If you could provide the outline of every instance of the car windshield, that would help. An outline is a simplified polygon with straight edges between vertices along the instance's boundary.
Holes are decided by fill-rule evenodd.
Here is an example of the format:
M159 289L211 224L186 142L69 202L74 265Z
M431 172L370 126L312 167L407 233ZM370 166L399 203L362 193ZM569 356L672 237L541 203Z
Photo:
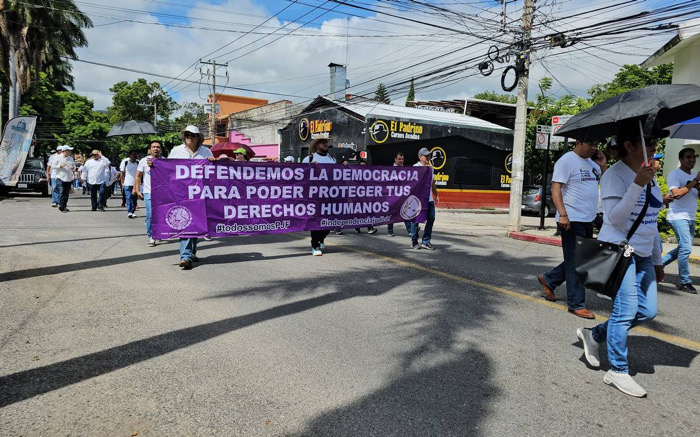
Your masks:
M43 164L40 158L27 158L25 162L24 169L37 170L43 170Z
M540 188L538 187L524 187L523 192L524 195L529 195L538 194L540 190Z

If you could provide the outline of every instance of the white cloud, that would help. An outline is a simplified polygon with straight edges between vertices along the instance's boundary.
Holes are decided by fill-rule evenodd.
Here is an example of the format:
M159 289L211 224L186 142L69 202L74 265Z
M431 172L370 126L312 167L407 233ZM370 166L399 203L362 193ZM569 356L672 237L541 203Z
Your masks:
M357 94L372 93L379 81L389 85L454 62L485 54L489 44L485 42L471 48L474 38L451 35L446 31L382 16L382 20L401 24L398 26L366 18L353 17L349 20L334 18L295 32L308 37L288 36L229 64L229 85L271 92L292 94L300 97L291 97L296 103L329 91L328 66L330 62L345 63L347 42L348 76L353 86L348 92ZM171 76L187 71L182 77L199 81L200 75L191 64L237 37L241 34L200 28L247 30L270 15L263 0L231 0L219 6L198 1L189 10L173 9L172 3L140 0L122 0L116 10L76 3L98 26L86 31L90 47L78 51L80 59ZM581 43L569 49L553 49L533 54L534 63L531 74L533 84L544 75L557 77L552 91L562 94L568 89L576 93L583 93L595 83L610 80L618 69L617 64L641 62L670 38L669 34L640 40L615 47L630 56L594 49L583 52ZM103 109L111 104L110 86L119 81L133 81L140 77L165 85L170 80L77 62L74 66L76 91L94 100L96 108ZM472 61L462 75L474 75L451 85L427 90L417 87L417 97L421 99L461 98L486 90L500 91L500 72L481 78ZM249 35L218 53L240 49L224 56L215 55L218 63L228 61L280 36L298 26L294 24L252 46L239 49L261 35ZM205 80L203 84L170 83L167 88L176 91L175 97L181 103L204 100L209 91ZM609 0L592 2L575 0L568 3L566 8L545 10L541 13L565 15L590 9L598 5L610 4ZM149 15L158 12L187 16L178 23L195 27L190 29L129 22L106 25L120 19L173 23L173 17ZM285 97L229 89L225 92L277 100ZM609 15L601 15L567 25L572 28L607 19ZM283 14L284 18L296 17L308 11L308 7L296 6ZM427 64L426 59L462 47L469 47L457 53ZM256 31L267 31L285 24L275 18ZM90 4L111 7L115 3L110 0L93 0ZM361 83L395 71L399 73L361 85ZM344 38L346 25L351 35L365 35L365 38ZM391 97L396 102L404 101L404 92ZM570 52L547 57L544 64L537 62L543 55ZM322 11L316 10L300 21L308 20ZM472 24L474 32L484 34L484 29ZM537 89L534 84L529 90L531 100ZM427 17L415 14L410 16L423 21ZM120 9L141 10L138 14ZM216 79L221 86L226 80ZM371 35L385 35L372 39ZM496 14L483 14L489 18ZM394 37L398 34L411 36Z

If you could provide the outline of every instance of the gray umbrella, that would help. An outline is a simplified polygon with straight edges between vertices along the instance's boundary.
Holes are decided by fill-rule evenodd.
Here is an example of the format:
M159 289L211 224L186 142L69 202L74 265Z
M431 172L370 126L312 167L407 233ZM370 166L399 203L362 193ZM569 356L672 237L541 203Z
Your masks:
M130 135L153 134L159 134L158 130L150 122L135 120L126 121L118 123L113 126L107 135L107 137L114 136L126 136Z
M606 100L595 106L574 116L557 132L557 136L563 136L582 140L597 140L615 135L621 126L635 126L641 121L645 135L661 137L669 134L662 129L700 114L700 86L688 84L668 84L651 86L636 90L629 91Z

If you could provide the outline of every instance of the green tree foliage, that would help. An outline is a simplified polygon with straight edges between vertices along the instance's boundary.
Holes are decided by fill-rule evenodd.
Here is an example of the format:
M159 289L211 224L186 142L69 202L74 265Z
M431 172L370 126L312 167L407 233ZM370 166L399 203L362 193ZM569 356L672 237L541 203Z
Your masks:
M374 99L383 103L390 104L390 100L389 95L386 88L383 83L379 83L379 84L375 93L375 95Z
M494 91L485 91L475 94L473 97L476 99L505 103L514 104L517 102L517 96L509 94L500 94Z
M597 84L589 89L588 93L591 98L591 103L596 104L627 91L645 87L651 85L666 84L670 84L672 79L673 69L672 64L663 64L649 69L645 69L635 64L631 65L624 65L611 82L604 84Z
M59 90L73 86L70 63L63 58L76 59L75 47L87 47L87 40L82 29L92 27L92 21L77 8L72 0L0 0L0 51L2 51L3 67L7 82L17 86L11 86L10 96L20 93L24 94L29 90L32 76L37 87L40 79L39 73L45 72L49 81Z
M93 106L93 102L84 97L72 92L58 92L63 104L62 119L65 127L65 131L54 135L61 143L70 144L82 152L88 152L94 148L100 148L95 146L102 143L111 126L106 114L94 111Z
M195 102L189 102L181 106L182 114L174 119L173 124L175 127L191 125L197 126L206 125L208 122L208 116L203 106Z
M410 82L410 86L407 97L406 101L407 103L413 101L415 101L415 95L414 78L412 77Z
M36 155L40 155L54 148L59 144L69 144L75 148L75 153L83 153L88 152L94 148L103 148L106 134L111 126L105 114L93 110L93 102L84 97L72 92L64 91L56 91L46 73L41 73L38 84L33 83L27 93L27 97L20 109L20 115L38 115L38 120L35 135L37 144L35 150Z
M140 120L153 122L154 118L154 111L153 104L157 105L157 112L159 119L168 120L171 116L179 107L179 106L161 87L157 82L148 83L145 78L141 78L130 84L125 81L118 82L111 87L110 91L114 93L112 101L113 103L107 110L111 122L114 123L131 120Z

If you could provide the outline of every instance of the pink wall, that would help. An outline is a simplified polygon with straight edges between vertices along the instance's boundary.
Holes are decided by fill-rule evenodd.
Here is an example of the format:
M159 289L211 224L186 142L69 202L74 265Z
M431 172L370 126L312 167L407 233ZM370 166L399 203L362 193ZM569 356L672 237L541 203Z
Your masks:
M279 158L279 145L275 144L268 144L264 145L250 145L257 157Z
M257 145L251 144L251 139L247 137L234 129L229 132L229 142L235 142L247 145L251 147L255 153L256 157L279 158L279 144L265 144Z

